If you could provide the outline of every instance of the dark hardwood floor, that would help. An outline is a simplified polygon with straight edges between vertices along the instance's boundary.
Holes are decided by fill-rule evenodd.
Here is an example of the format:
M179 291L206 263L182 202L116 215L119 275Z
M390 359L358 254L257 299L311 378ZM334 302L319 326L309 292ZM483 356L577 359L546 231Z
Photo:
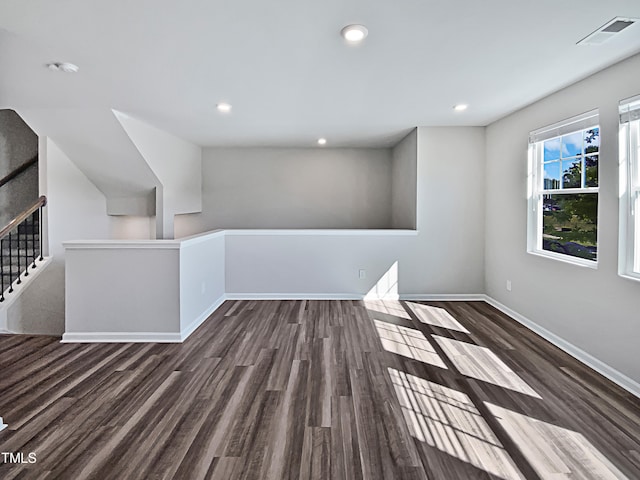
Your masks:
M97 479L385 479L640 479L640 401L483 302L422 303L389 301L228 301L183 344L62 344L52 337L0 336L0 413L10 428L0 433L0 452L36 454L37 463L5 463L0 456L0 479Z

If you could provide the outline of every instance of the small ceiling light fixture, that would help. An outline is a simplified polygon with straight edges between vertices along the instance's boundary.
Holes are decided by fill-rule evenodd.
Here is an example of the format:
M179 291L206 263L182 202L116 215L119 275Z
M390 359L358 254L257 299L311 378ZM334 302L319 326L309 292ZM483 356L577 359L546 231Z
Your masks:
M458 104L453 107L454 111L459 112L461 112L467 109L469 105L465 104Z
M355 24L345 26L341 31L341 35L345 38L344 39L351 43L356 43L360 42L366 38L368 34L368 29L363 25Z
M319 138L317 141L318 145L326 145L327 141L326 138Z
M47 68L53 71L61 71L65 73L76 73L79 71L79 67L74 64L66 62L51 62L46 65Z
M217 110L222 113L228 113L231 111L232 107L229 103L221 102L216 105Z

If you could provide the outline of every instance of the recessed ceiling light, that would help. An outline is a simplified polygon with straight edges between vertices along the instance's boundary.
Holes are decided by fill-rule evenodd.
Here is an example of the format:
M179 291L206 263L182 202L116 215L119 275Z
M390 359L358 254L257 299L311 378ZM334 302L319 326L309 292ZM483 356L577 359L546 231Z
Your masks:
M357 43L363 40L367 37L368 33L368 29L363 25L355 24L344 26L344 28L341 31L341 35L349 42L353 43Z
M77 73L80 68L76 65L71 63L65 62L54 62L46 64L47 68L53 71L61 71L67 73Z
M231 111L232 107L230 104L223 102L222 103L218 103L216 107L217 107L218 111L222 112L223 113L228 113Z
M326 145L327 141L326 138L319 138L317 141L318 144L321 145Z
M465 110L469 107L468 106L467 104L458 104L453 107L453 108L455 111L460 112Z

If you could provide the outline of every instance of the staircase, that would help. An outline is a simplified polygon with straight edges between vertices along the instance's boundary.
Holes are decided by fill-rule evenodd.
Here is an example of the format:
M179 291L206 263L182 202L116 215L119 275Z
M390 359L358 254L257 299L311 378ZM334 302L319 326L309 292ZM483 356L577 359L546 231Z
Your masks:
M40 258L40 242L39 215L35 211L34 214L17 227L13 234L0 241L1 245L0 258L1 270L0 287L2 290L2 295L0 295L0 302L4 300L4 295L6 289L10 293L13 289L13 282L16 281L18 285L23 281L24 277L28 277L31 269L36 268L35 260Z
M23 283L37 266L37 261L42 260L42 253L40 233L40 218L41 210L46 203L46 197L40 197L32 206L13 220L0 231L0 306L14 291L14 287Z

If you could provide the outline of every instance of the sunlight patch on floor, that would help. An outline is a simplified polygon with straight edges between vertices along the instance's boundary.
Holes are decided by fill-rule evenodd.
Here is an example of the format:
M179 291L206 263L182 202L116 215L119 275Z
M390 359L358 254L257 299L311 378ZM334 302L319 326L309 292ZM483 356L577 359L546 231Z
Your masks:
M540 395L534 390L512 370L494 353L488 348L456 340L433 335L433 337L438 343L459 371L464 375L540 399Z
M416 316L420 322L439 327L466 333L470 333L467 329L456 320L449 312L442 308L410 302L406 302L407 305Z
M382 313L396 317L410 320L411 318L409 314L398 300L384 300L380 299L376 300L370 299L365 299L364 302L366 308L372 311Z
M525 479L509 455L467 395L463 393L394 369L388 368L403 414L411 435L418 440L449 455L505 480Z
M447 369L445 364L426 337L419 331L414 329L396 325L374 319L374 323L384 349L390 352L420 361L443 369Z
M487 406L516 444L531 465L541 478L565 479L573 479L577 478L606 480L623 479L627 478L597 449L580 433L552 424L485 402Z

